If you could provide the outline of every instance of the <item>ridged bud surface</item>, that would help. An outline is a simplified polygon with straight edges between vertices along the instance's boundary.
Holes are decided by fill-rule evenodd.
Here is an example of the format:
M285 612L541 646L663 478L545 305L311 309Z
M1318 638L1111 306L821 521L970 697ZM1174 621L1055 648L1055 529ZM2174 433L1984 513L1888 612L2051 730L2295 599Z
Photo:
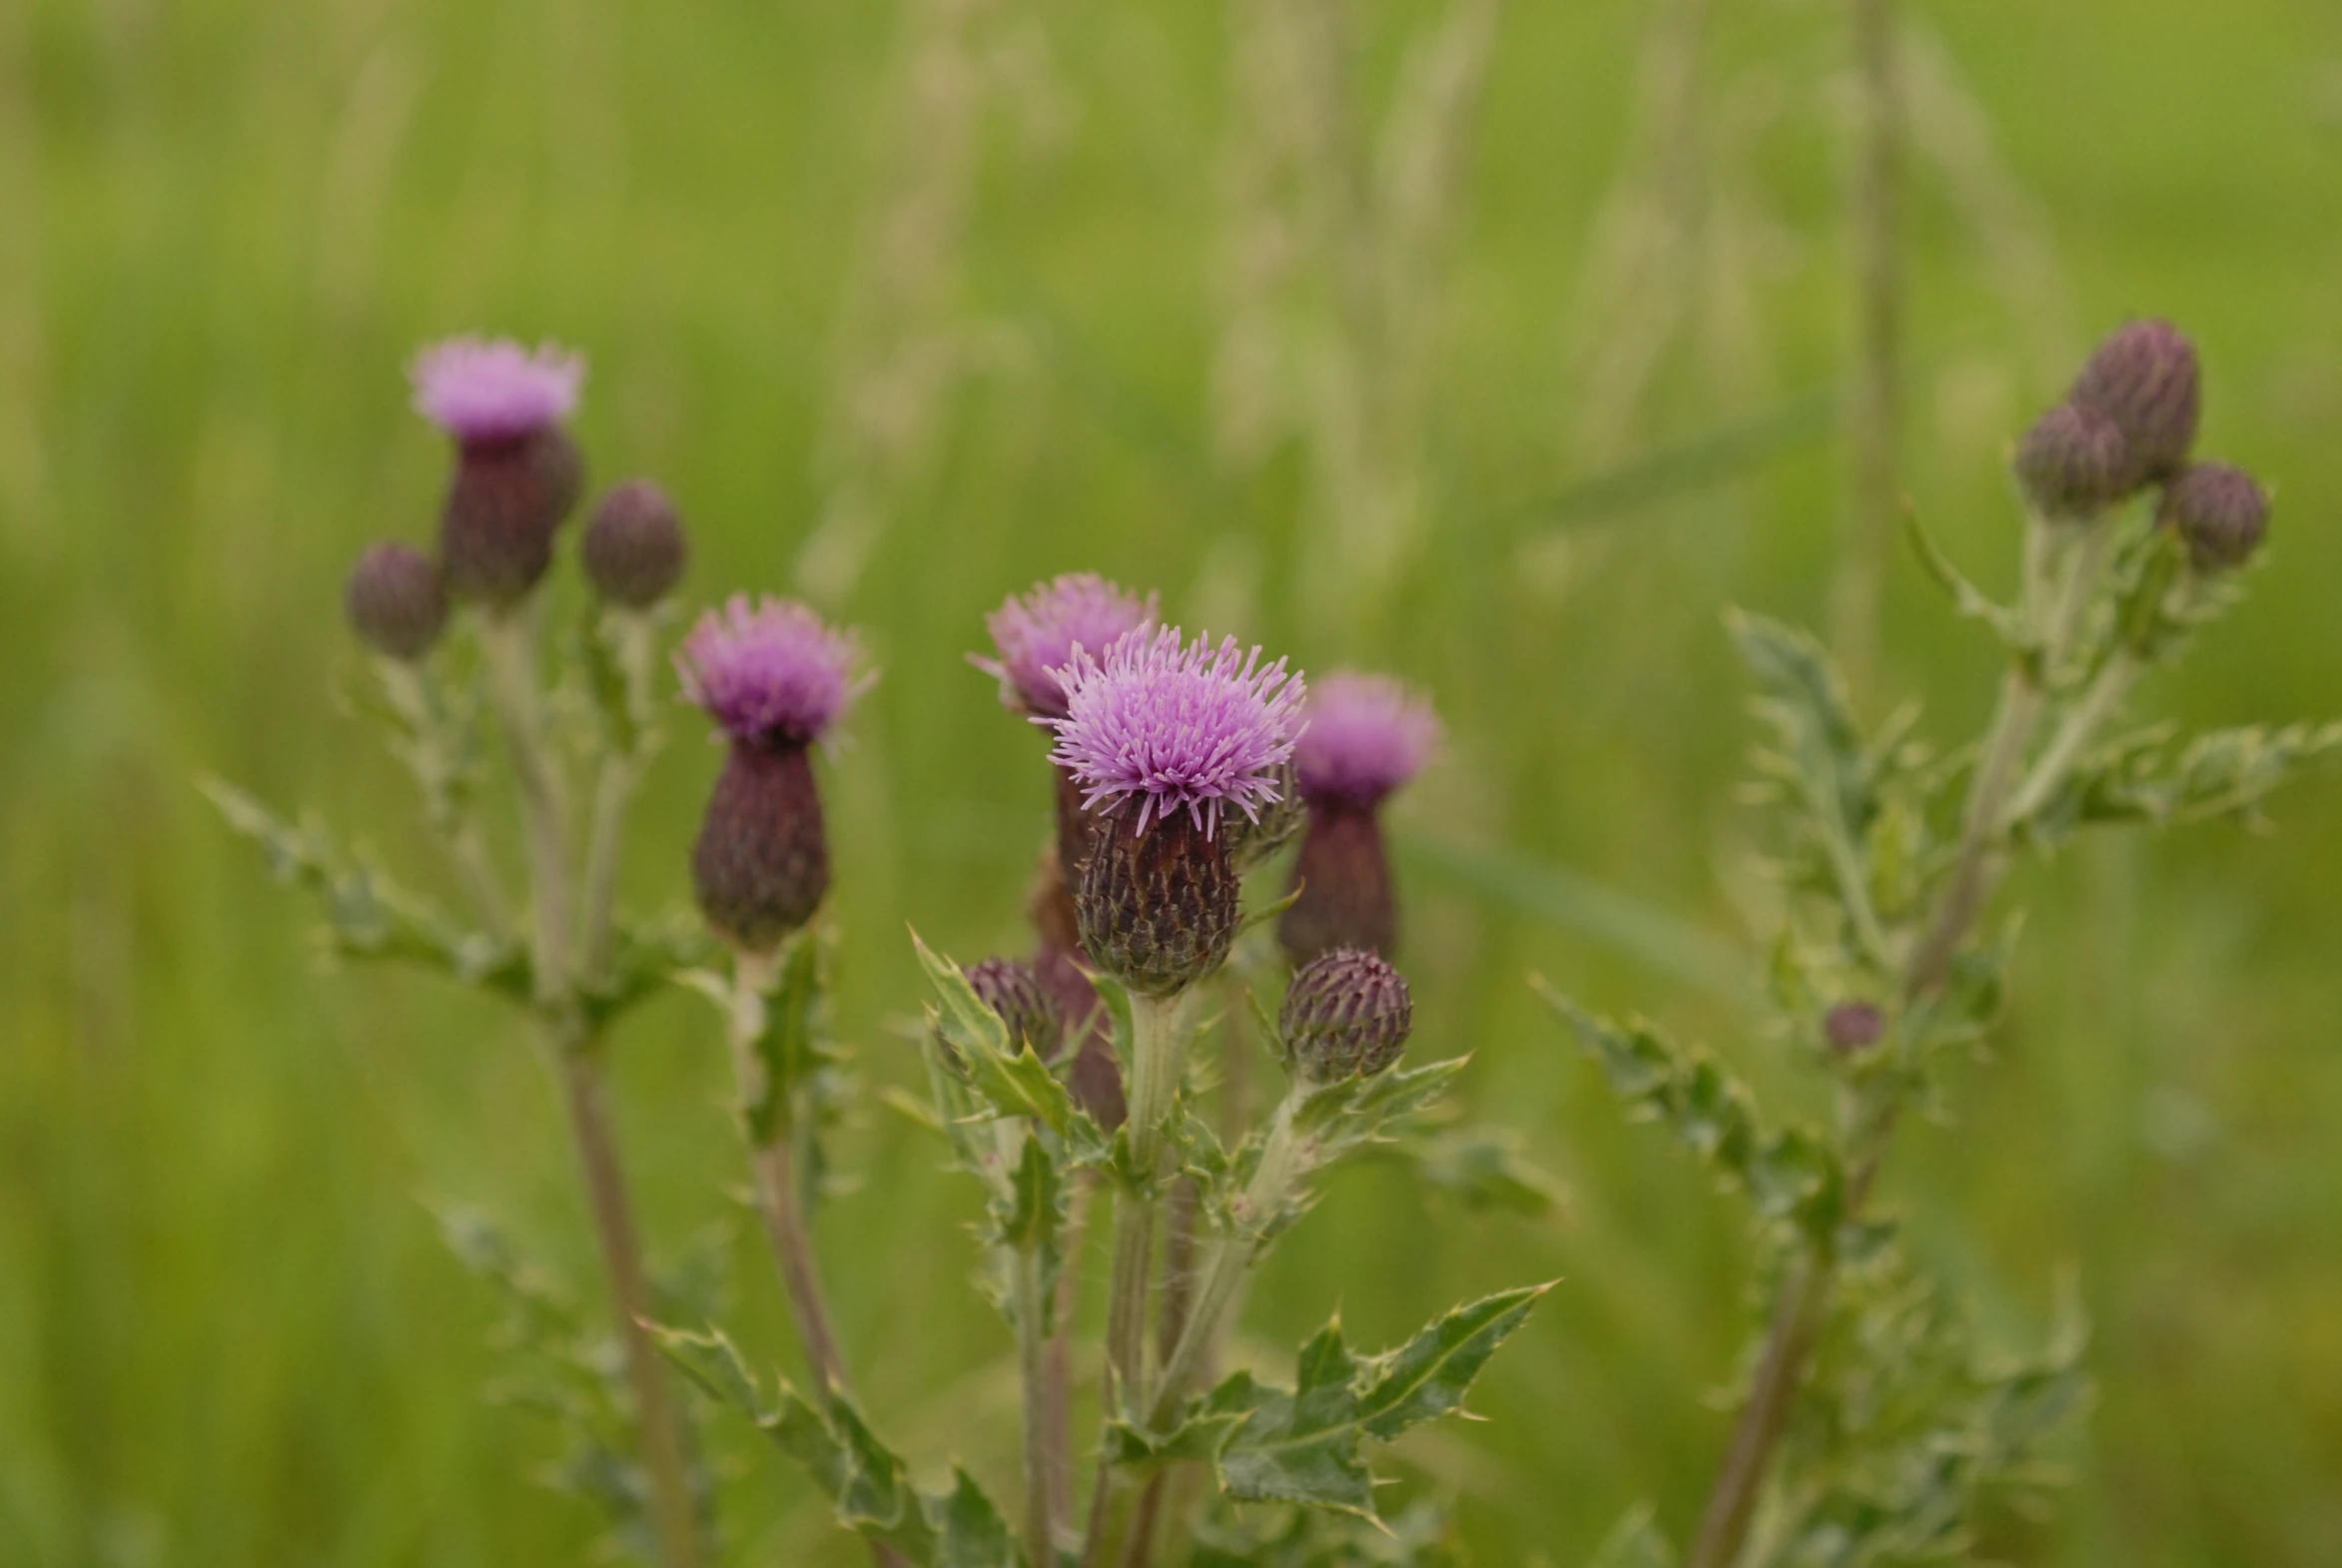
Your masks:
M439 567L420 551L400 542L380 542L368 548L353 568L346 585L345 602L348 617L359 638L373 650L390 658L412 661L425 653L441 634L447 617L447 599Z
M1316 957L1296 971L1279 1013L1279 1031L1296 1074L1319 1084L1379 1074L1398 1060L1411 1029L1411 994L1403 977L1378 955L1355 949L1340 949Z
M1834 1006L1825 1018L1824 1029L1827 1040L1832 1049L1843 1055L1852 1055L1873 1047L1884 1037L1885 1015L1877 1004L1866 1001L1849 1001Z
M2078 520L2095 516L2128 491L2132 467L2122 432L2110 417L2089 406L2068 402L2049 409L2026 431L2011 462L2014 475L2029 504L2044 518Z
M1308 807L1308 826L1293 873L1299 896L1280 916L1278 935L1281 946L1296 965L1337 948L1363 949L1389 957L1396 953L1397 915L1386 849L1375 809L1336 800L1312 800Z
M2184 463L2197 431L2200 403L2200 378L2195 351L2187 338L2167 322L2148 320L2126 324L2098 346L2072 386L2067 400L2097 410L2115 423L2126 441L2131 487L2170 476Z
M555 424L514 437L463 442L441 512L440 553L448 587L457 597L501 607L519 601L541 580L551 565L555 530L576 504L583 482L583 457L567 433Z
M1034 971L1057 1005L1074 1058L1067 1080L1078 1103L1108 1132L1120 1127L1128 1116L1120 1065L1114 1049L1109 1018L1081 957L1076 900L1062 873L1054 844L1046 848L1028 898L1028 915L1040 939Z
M635 608L648 608L666 595L681 577L687 558L687 539L676 507L660 486L649 480L637 478L616 485L599 501L585 531L581 548L584 569L597 594L606 601Z
M2166 484L2159 515L2164 524L2175 529L2187 545L2194 569L2206 573L2235 568L2249 559L2265 538L2270 508L2266 492L2247 472L2225 463L2205 462L2190 465Z
M1135 807L1103 816L1080 881L1076 904L1082 946L1098 966L1144 996L1167 997L1178 994L1216 970L1228 954L1239 922L1239 881L1223 840L1184 812L1158 817L1141 832L1132 832Z
M830 871L822 808L807 748L802 744L743 742L732 745L695 843L692 865L697 904L713 929L728 941L748 951L768 951L814 916L829 887Z
M979 998L1001 1018L1009 1033L1011 1054L1028 1045L1045 1061L1056 1056L1063 1027L1058 1006L1032 966L1017 960L996 956L964 970L964 975Z

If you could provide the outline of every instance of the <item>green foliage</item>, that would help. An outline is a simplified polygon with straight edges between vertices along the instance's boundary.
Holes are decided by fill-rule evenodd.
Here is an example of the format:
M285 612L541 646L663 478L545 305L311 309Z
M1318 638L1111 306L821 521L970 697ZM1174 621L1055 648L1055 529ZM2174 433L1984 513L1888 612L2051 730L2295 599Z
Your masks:
M277 878L314 896L325 918L324 938L327 951L341 959L410 962L525 1004L532 998L532 980L526 955L517 948L465 929L426 900L350 854L323 823L312 820L297 825L277 815L250 794L222 780L207 777L199 786L231 828L261 848Z
M1534 983L1542 996L1570 1024L1634 1119L1658 1122L1707 1163L1728 1188L1745 1194L1763 1220L1795 1226L1812 1244L1833 1246L1846 1215L1847 1174L1839 1151L1821 1135L1802 1127L1769 1128L1751 1092L1705 1049L1681 1047L1655 1027L1638 1020L1622 1026L1589 1012L1539 979Z
M666 1355L712 1397L747 1417L820 1488L843 1527L894 1550L916 1568L1012 1568L1025 1562L1002 1515L973 1479L955 1466L952 1489L943 1493L925 1492L912 1483L903 1461L873 1434L850 1399L833 1391L812 1402L781 1380L769 1404L736 1347L720 1330L693 1332L658 1326L653 1332Z
M2342 773L2342 722L2226 728L2180 740L2163 727L2122 739L2085 757L2021 828L2028 837L2051 845L2086 827L2141 824L2157 828L2228 819L2259 823L2264 802L2278 790L2299 780Z
M1445 1511L1430 1501L1420 1501L1387 1518L1362 1520L1350 1515L1303 1507L1270 1505L1222 1506L1198 1524L1189 1568L1461 1568L1464 1562Z
M1376 1152L1405 1164L1425 1190L1470 1212L1494 1211L1537 1220L1557 1218L1566 1206L1568 1193L1559 1178L1533 1162L1525 1152L1523 1137L1514 1129L1483 1126L1464 1126L1409 1132L1385 1144Z
M633 1405L618 1344L605 1327L589 1325L567 1293L541 1268L525 1260L509 1233L475 1210L456 1208L439 1213L442 1231L451 1250L470 1271L496 1288L504 1313L494 1340L506 1370L489 1392L497 1402L532 1411L556 1434L560 1451L541 1477L552 1489L590 1501L604 1517L614 1542L646 1563L659 1560L645 1477L637 1460ZM708 1503L712 1483L703 1471L692 1476L702 1510ZM710 1305L713 1290L702 1287L691 1302L670 1300L670 1305Z
M1122 1421L1110 1425L1110 1452L1117 1462L1144 1468L1171 1461L1209 1459L1225 1495L1242 1502L1283 1501L1372 1517L1374 1482L1360 1450L1366 1439L1385 1443L1412 1427L1459 1410L1473 1380L1506 1337L1522 1324L1550 1284L1503 1291L1445 1313L1396 1349L1365 1357L1348 1349L1337 1319L1309 1340L1299 1351L1294 1385L1288 1389L1260 1383L1241 1371L1183 1406L1162 1432L1141 1431Z

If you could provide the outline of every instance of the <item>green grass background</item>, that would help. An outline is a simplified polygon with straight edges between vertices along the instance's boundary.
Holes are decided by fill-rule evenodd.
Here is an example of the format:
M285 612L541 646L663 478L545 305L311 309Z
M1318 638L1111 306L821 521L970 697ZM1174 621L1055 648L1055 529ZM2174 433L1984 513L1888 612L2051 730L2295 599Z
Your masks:
M357 667L337 610L342 571L366 539L427 532L443 455L405 405L400 367L415 341L460 329L561 337L593 356L580 432L599 474L657 473L692 519L694 599L783 580L815 502L814 448L889 76L887 6L478 0L18 0L0 9L0 1563L38 1565L535 1564L578 1560L592 1521L532 1483L545 1434L483 1396L493 1302L440 1245L426 1202L472 1200L508 1218L585 1290L595 1283L553 1096L514 1018L411 974L320 976L297 908L192 791L202 769L332 812L390 858L424 855L402 779L331 694ZM2052 1518L1997 1528L1994 1549L2020 1561L2150 1568L2342 1562L2342 788L2286 796L2274 837L2226 829L2083 848L2012 890L2033 910L2000 1059L1961 1082L1958 1129L1914 1129L1888 1179L1932 1262L2013 1343L2039 1332L2060 1270L2080 1281L2104 1393ZM1188 605L1213 539L1250 536L1263 567L1254 634L1322 664L1292 614L1297 461L1237 498L1198 484L1225 76L1224 16L1196 0L1047 1L1031 13L1071 120L1052 148L988 147L960 305L1035 344L954 397L942 454L847 607L887 671L830 770L847 941L842 1015L875 1080L908 1080L896 1024L914 1005L905 920L963 957L1018 943L1017 897L1046 804L1035 748L960 660L1000 595L1046 572L1093 565ZM1571 290L1624 140L1640 5L1522 2L1506 15L1474 155L1433 416L1436 548L1374 656L1437 689L1454 744L1400 820L1526 886L1567 871L1747 942L1720 872L1750 825L1731 795L1749 732L1717 612L1730 601L1818 621L1835 537L1842 454L1818 438L1725 485L1619 512L1525 571L1517 499L1569 489ZM1680 1529L1695 1508L1726 1422L1702 1397L1728 1375L1746 1324L1746 1239L1678 1151L1618 1122L1606 1091L1521 983L1535 967L1601 1005L1646 1008L1770 1074L1744 1014L1547 899L1498 897L1425 856L1408 863L1420 1050L1478 1052L1467 1094L1574 1184L1572 1219L1556 1227L1436 1211L1388 1173L1348 1175L1272 1266L1250 1324L1290 1339L1339 1301L1357 1339L1378 1343L1469 1290L1564 1276L1475 1398L1489 1423L1437 1432L1405 1457L1454 1495L1483 1562L1575 1561L1638 1495ZM2321 0L1969 0L1929 6L2045 218L2087 332L2143 311L2176 317L2204 346L2208 444L2282 486L2275 544L2249 603L2141 707L2214 723L2341 711L2342 14ZM967 1287L969 1196L938 1174L934 1146L880 1110L843 1142L862 1188L825 1212L822 1242L869 1405L925 1464L957 1451L997 1480L1014 1454L1008 1335ZM2054 392L1949 203L1915 201L1910 488L1950 548L1993 583L2013 550L2001 443ZM1719 45L1736 72L1764 67L1807 132L1771 139L1753 172L1785 242L1762 289L1775 400L1833 380L1848 312L1826 87L1833 8L1739 6ZM639 1014L618 1045L623 1132L662 1254L733 1211L723 1067L702 1008L679 995ZM1980 721L1993 654L1897 560L1884 696L1924 693L1944 736ZM722 1427L743 1562L846 1562L797 1477ZM626 877L635 904L670 898L714 758L685 714L645 802ZM1642 429L1663 444L1753 413L1678 376ZM734 1249L743 1336L787 1362L769 1271L744 1232ZM1422 7L1359 7L1369 95Z

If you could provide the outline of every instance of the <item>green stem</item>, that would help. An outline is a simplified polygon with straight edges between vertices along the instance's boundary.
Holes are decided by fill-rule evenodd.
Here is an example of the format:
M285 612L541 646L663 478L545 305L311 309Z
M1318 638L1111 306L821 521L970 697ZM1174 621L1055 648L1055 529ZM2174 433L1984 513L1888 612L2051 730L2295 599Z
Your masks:
M565 997L571 982L568 942L570 895L565 802L559 778L546 753L536 681L533 642L533 603L512 609L486 611L480 618L480 640L492 700L504 729L522 799L529 844L535 988L540 1004Z
M635 731L626 746L606 739L596 784L588 835L581 948L587 981L599 984L608 978L615 908L615 893L625 814L641 778L648 747L646 737L650 708L651 667L655 651L653 620L643 611L614 607L607 612L615 629L619 664L626 691L625 699Z
M2118 708L2145 667L2127 647L2113 653L2080 698L2068 710L2020 786L2013 792L2003 813L2003 826L2012 825L2036 813L2063 779L2082 750Z
M512 929L508 903L475 819L458 798L456 762L445 715L418 666L411 661L378 658L376 663L387 698L409 733L411 750L407 759L423 796L426 820L443 843L467 899L488 936L499 943L507 940Z

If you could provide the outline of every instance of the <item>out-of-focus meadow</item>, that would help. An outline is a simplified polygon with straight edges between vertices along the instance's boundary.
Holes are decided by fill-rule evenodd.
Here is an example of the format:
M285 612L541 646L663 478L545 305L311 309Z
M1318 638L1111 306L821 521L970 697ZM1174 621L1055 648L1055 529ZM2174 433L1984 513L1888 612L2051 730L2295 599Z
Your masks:
M1710 1403L1746 1333L1748 1241L1679 1150L1619 1121L1610 1093L1522 982L1534 968L1601 1005L1653 1012L1784 1082L1737 989L1750 946L1743 686L1718 625L1728 603L1822 623L1847 469L1836 409L1849 341L1843 8L1814 2L1204 6L1189 0L902 0L901 5L22 0L0 8L0 1564L531 1564L577 1560L594 1521L534 1482L544 1431L489 1395L495 1301L441 1243L433 1208L475 1203L508 1221L592 1302L598 1287L553 1096L519 1021L418 975L319 972L300 908L195 793L206 770L331 814L389 859L427 857L405 780L336 694L363 672L338 611L343 570L369 538L427 535L445 459L400 377L416 341L464 329L563 339L593 359L580 435L599 476L659 475L694 529L691 599L814 579L886 669L831 765L846 1029L876 1083L908 1082L909 922L962 957L1021 946L1019 896L1046 814L1039 749L961 659L1004 591L1080 566L1163 588L1171 612L1294 654L1395 667L1435 689L1453 740L1399 812L1421 1053L1477 1052L1466 1093L1574 1187L1561 1224L1443 1210L1387 1170L1346 1176L1273 1263L1248 1324L1288 1342L1338 1298L1355 1341L1378 1344L1469 1290L1564 1276L1474 1398L1490 1422L1411 1439L1402 1468L1454 1497L1481 1562L1576 1562L1638 1494L1679 1526L1695 1510L1727 1423ZM1928 1257L2012 1344L2035 1338L2067 1273L2090 1309L2101 1398L2052 1515L1993 1527L2006 1559L2141 1568L2342 1562L2342 786L2283 796L2270 836L2224 829L2080 848L2010 890L2031 912L2001 1057L1962 1080L1956 1126L1911 1137L1887 1177ZM2246 606L2138 706L2212 723L2342 712L2342 13L2316 0L1972 0L1912 8L1907 489L1953 555L2005 586L2017 527L2001 457L2096 334L2131 313L2172 316L2203 346L2207 449L2277 482L2275 541ZM908 1122L875 1106L840 1144L858 1186L825 1210L820 1238L869 1406L930 1463L943 1430L989 1476L1014 1463L1010 1339L968 1286L970 1200ZM789 1359L769 1267L739 1216L723 1063L703 1007L679 995L639 1014L616 1045L622 1131L660 1257L728 1224L740 1323L768 1362ZM1897 553L1871 711L1922 693L1947 740L1980 721L1996 655ZM739 1562L853 1562L797 1476L719 1422ZM625 868L637 907L672 899L715 753L679 711ZM1329 592L1385 522L1407 546L1378 599ZM1262 18L1324 13L1350 19L1335 53Z

